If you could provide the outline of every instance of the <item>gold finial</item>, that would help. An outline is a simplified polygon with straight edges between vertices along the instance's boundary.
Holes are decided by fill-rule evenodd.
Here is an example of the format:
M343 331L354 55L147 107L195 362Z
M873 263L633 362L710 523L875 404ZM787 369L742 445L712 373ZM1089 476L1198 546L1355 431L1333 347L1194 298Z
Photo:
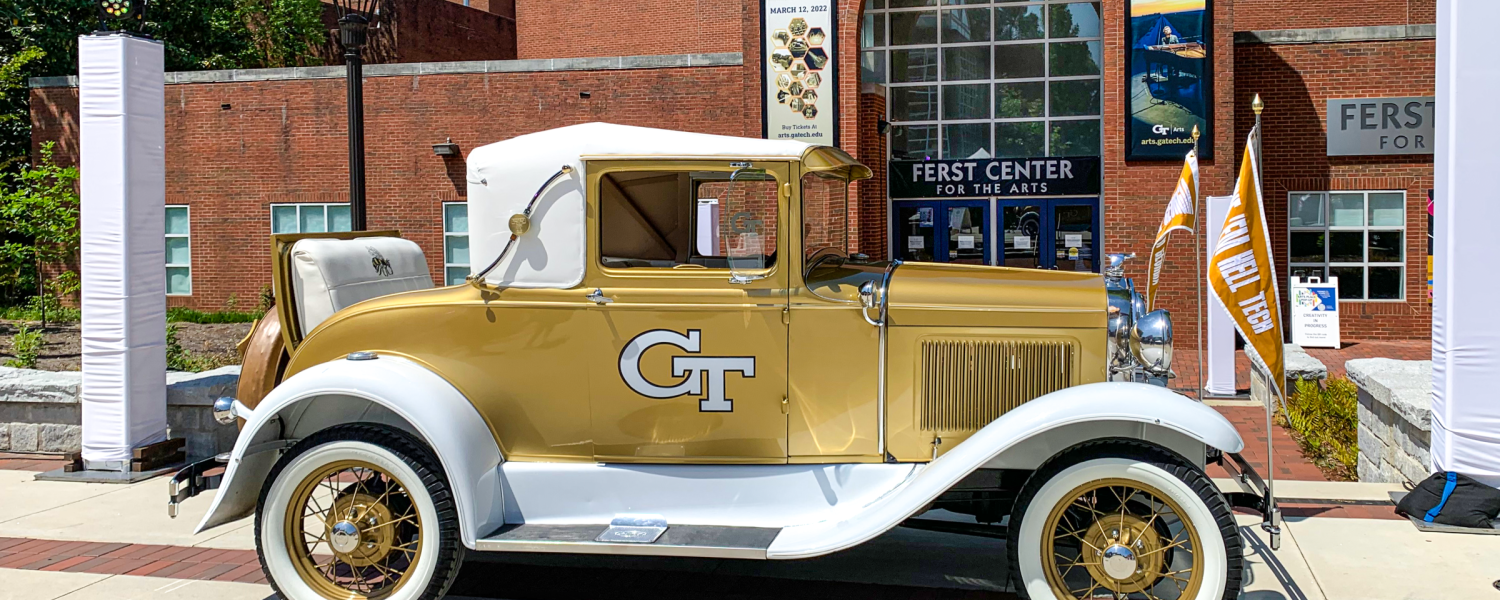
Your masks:
M1192 130L1191 135L1192 139L1196 142L1200 136L1200 131L1199 126L1195 124Z
M1254 97L1251 105L1253 110L1256 115L1260 115L1260 114L1264 108L1264 104L1261 99L1258 93Z

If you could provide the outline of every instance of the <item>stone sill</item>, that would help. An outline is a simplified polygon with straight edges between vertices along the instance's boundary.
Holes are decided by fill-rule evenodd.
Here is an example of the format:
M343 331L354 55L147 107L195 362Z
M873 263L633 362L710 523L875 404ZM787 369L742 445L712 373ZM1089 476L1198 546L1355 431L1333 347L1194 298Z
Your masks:
M30 403L66 405L79 403L83 375L81 371L47 371L0 366L0 403ZM170 371L166 373L168 406L211 406L217 395L226 388L232 391L236 385L240 369L238 364L200 373Z
M1350 379L1373 400L1389 408L1419 430L1431 432L1431 408L1432 366L1431 361L1408 361L1383 358L1349 360L1346 364L1346 371Z

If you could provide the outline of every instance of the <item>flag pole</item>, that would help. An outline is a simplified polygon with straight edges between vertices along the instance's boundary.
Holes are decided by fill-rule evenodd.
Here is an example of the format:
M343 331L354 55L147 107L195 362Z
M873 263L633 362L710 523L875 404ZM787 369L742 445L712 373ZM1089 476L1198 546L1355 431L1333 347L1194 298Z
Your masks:
M1196 268L1197 272L1195 276L1197 296L1196 312L1198 363L1198 401L1205 402L1205 359L1204 314L1205 297L1203 291L1203 282L1206 276L1203 266L1204 247L1195 248ZM1202 195L1199 182L1194 181L1194 235L1197 246L1201 246L1204 239L1201 234L1200 209ZM1201 134L1199 127L1195 125L1191 134L1193 142L1193 155L1196 162L1198 154L1198 141Z
M1275 480L1274 452L1273 448L1274 430L1273 403L1279 400L1284 406L1285 398L1284 381L1276 381L1276 374L1269 372L1269 365L1265 365L1269 384L1278 397L1266 399L1266 435L1267 457L1266 473L1267 495L1267 516L1262 528L1270 534L1272 550L1279 550L1280 542L1279 510L1276 506L1274 490ZM1265 106L1258 93L1254 96L1251 106L1255 116L1255 144L1252 167L1255 174L1257 188L1262 189L1260 164L1262 144L1261 114ZM1281 323L1277 323L1278 331L1281 331ZM1272 300L1279 303L1281 299L1277 298Z

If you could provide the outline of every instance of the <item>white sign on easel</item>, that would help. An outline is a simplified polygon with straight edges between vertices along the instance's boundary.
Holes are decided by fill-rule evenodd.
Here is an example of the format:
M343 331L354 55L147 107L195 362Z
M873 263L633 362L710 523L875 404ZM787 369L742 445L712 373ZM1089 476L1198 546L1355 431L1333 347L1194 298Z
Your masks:
M1292 339L1294 344L1305 347L1340 348L1340 318L1338 299L1338 280L1335 276L1324 282L1317 278L1310 278L1306 281L1293 276L1289 290L1291 307Z

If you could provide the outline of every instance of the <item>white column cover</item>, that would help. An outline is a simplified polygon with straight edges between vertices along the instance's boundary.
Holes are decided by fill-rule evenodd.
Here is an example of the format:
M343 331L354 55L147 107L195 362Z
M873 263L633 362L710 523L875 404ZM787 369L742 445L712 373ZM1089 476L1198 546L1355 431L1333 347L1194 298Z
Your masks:
M1431 447L1432 468L1436 471L1455 471L1500 488L1500 404L1495 395L1500 386L1500 321L1493 307L1500 290L1500 278L1495 277L1494 229L1500 222L1500 115L1494 101L1500 94L1500 47L1495 40L1494 23L1500 22L1500 3L1489 0L1439 0L1437 24L1434 301L1433 306L1433 379ZM1420 299L1420 294L1408 289L1407 297Z
M1207 290L1205 369L1205 393L1218 396L1233 396L1237 391L1234 348L1235 336L1233 320L1215 293ZM1207 196L1205 207L1208 223L1222 223L1228 212L1233 196ZM1218 236L1211 234L1201 236L1206 254L1203 264L1205 268L1212 263ZM1207 279L1207 272L1198 274L1200 278Z
M79 37L82 335L82 452L90 468L111 468L114 461L128 461L132 448L165 439L167 425L165 401L164 82L163 45L159 42L119 35Z

